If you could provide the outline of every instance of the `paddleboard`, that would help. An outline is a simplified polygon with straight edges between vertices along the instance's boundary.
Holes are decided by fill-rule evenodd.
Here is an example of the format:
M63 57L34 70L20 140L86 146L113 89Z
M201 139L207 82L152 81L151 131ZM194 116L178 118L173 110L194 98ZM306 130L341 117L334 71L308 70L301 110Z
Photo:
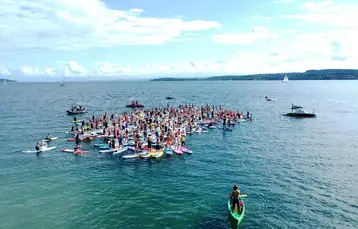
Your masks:
M21 152L25 153L37 153L39 151L33 150L26 150Z
M131 154L123 156L122 155L122 159L135 159L139 156L136 154Z
M120 154L128 150L128 148L126 147L122 147L124 148L121 148L114 152L113 155Z
M185 147L181 146L181 147L178 148L183 152L188 154L192 154L194 152L189 149Z
M52 138L44 139L44 141L53 141L57 139L59 137L50 137Z
M116 149L109 149L107 150L99 150L99 153L112 153L118 150Z
M39 151L41 152L44 152L56 149L56 146L51 147L41 148L40 149Z

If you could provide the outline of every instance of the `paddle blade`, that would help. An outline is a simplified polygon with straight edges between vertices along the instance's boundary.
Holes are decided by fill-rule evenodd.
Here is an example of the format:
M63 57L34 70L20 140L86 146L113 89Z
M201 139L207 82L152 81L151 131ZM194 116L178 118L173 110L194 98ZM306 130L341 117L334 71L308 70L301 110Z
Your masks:
M248 194L241 194L240 197L244 197L243 198L248 196Z

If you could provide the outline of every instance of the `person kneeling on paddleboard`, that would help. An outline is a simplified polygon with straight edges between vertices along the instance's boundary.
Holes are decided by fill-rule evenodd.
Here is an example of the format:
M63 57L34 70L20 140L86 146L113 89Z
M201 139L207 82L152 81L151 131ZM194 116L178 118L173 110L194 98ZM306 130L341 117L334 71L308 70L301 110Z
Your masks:
M240 190L238 189L238 185L235 184L233 188L233 190L230 194L230 198L232 201L232 208L235 209L236 203L239 208L239 212L241 215L242 209L242 204L240 200Z

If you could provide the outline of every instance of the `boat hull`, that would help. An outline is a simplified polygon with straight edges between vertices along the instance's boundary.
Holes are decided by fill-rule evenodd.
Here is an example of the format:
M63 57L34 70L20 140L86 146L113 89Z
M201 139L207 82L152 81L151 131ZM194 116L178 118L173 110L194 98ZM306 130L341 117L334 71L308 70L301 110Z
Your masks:
M67 111L67 115L76 115L88 113L88 111L87 110L81 111L73 111L67 110L66 113Z
M316 114L314 113L287 113L285 114L284 115L284 116L295 117L316 117Z
M232 208L232 205L230 199L228 201L228 207L230 220L232 223L234 227L235 225L237 229L238 228L244 217L245 211L245 205L243 201L242 202L242 198L241 201L243 204L243 209L241 214L237 213L239 212L234 212Z
M142 108L145 106L140 104L135 104L135 105L130 104L125 106L128 108Z

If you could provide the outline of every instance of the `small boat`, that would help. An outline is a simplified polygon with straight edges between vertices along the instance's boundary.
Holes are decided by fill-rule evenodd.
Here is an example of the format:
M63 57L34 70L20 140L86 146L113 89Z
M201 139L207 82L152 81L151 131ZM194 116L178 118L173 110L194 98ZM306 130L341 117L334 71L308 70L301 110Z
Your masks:
M266 96L265 99L268 101L275 101L278 100L274 97L270 97Z
M68 115L75 115L87 113L89 112L85 109L83 110L68 110L66 111Z
M169 96L165 98L168 100L172 100L176 98L172 97Z
M127 104L126 107L131 108L142 108L145 106L141 104L138 104L138 102L134 100L134 102L133 100L131 104Z
M145 106L141 104L129 104L127 105L126 106L126 107L131 108L142 108Z
M230 199L228 201L228 208L229 212L230 220L232 220L232 223L236 225L236 227L238 227L242 220L243 220L245 212L245 205L243 201L242 200L241 198L241 202L243 203L243 207L242 212L240 215L238 211L234 211L234 209L232 209L232 205Z
M282 82L284 83L288 83L289 81L288 77L287 76L286 74Z
M315 111L311 113L307 112L304 111L302 106L296 106L292 104L291 108L291 112L285 113L284 116L297 117L316 117L317 113L316 115Z

